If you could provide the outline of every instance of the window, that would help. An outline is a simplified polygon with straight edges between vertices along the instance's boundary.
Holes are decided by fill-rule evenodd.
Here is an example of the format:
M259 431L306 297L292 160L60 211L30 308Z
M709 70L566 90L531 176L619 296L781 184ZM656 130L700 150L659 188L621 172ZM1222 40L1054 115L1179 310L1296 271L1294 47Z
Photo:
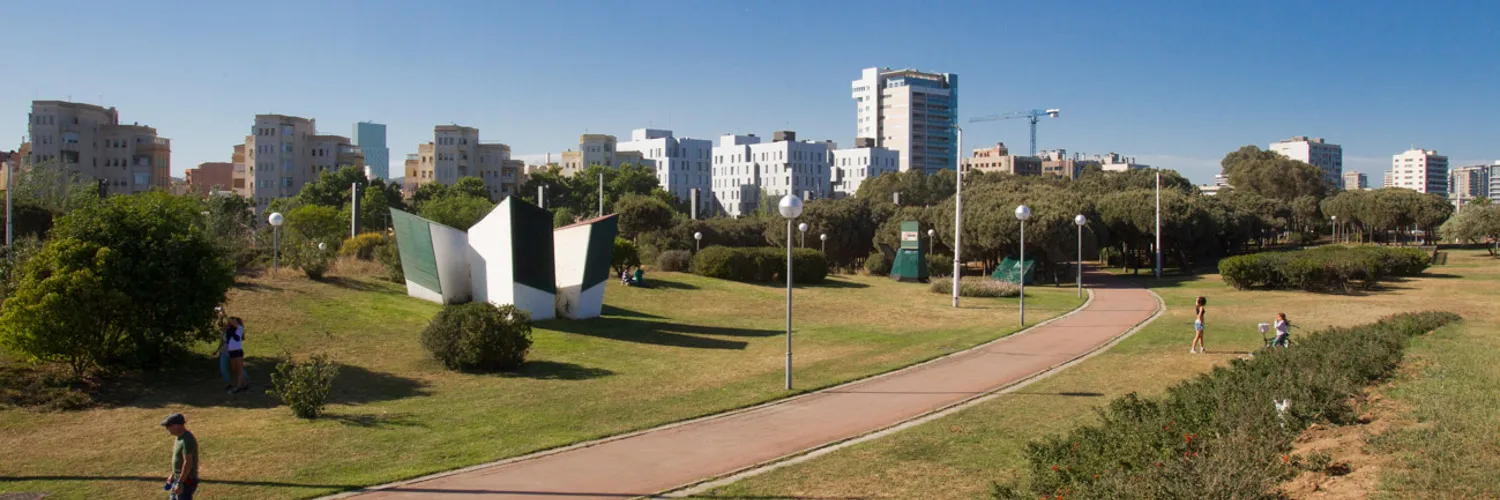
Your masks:
M294 127L291 125L282 125L282 136L290 136L294 135Z
M151 184L151 173L134 173L134 181L136 185L147 185Z

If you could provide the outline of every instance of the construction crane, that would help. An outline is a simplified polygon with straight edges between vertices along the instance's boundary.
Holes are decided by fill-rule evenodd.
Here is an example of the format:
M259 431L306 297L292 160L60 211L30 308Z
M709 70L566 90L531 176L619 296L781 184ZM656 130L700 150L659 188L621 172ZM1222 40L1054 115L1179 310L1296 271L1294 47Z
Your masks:
M1025 118L1029 119L1030 125L1030 156L1036 156L1036 129L1039 118L1044 116L1055 118L1059 116L1060 109L1052 108L1054 109L1037 109L1000 114L988 115L971 119L968 123L995 121L1009 119Z

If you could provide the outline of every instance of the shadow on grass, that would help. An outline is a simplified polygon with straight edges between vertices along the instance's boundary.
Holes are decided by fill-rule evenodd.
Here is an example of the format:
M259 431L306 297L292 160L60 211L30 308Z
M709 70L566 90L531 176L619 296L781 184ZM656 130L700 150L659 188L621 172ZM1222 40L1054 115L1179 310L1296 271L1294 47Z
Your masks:
M549 361L526 361L516 372L502 373L501 377L514 378L527 378L543 380L585 380L605 377L615 375L613 371L600 368L592 368L570 363Z
M412 418L411 414L404 413L396 414L360 414L324 413L318 419L334 421L347 426L372 428L389 426L406 427L427 427L420 422Z
M660 316L654 315L646 313L624 309L607 304L602 307L601 316L640 318L663 318Z
M1103 393L1087 391L1081 391L1073 392L1069 391L1061 392L1031 392L1019 391L1011 394L1027 395L1046 396L1073 397L1104 397Z
M397 292L389 287L378 284L356 279L340 276L326 276L318 282L336 286L345 289L364 292L380 292L390 294L396 294Z
M698 290L700 287L688 283L655 277L648 275L645 280L647 284L646 289L683 290ZM628 288L643 288L636 286L626 287Z
M277 292L284 291L284 289L280 287L272 286L261 283L246 281L242 281L236 280L232 286L234 289L247 291L264 292Z
M177 405L206 407L219 406L247 408L273 408L281 405L280 399L266 393L279 358L260 356L247 357L245 367L249 377L249 390L236 394L228 394L220 374L218 357L196 354L181 360L176 368L119 383L102 394L102 400L110 405L143 408L160 408ZM378 372L354 365L341 364L328 399L329 403L356 404L403 399L428 394L425 382L382 372Z
M584 321L578 321L558 319L537 323L538 327L561 332L615 340L665 346L712 349L744 349L748 342L699 336L764 337L782 334L781 330L771 330L708 326L633 319L627 317L634 312L623 310L622 317L602 317Z
M794 283L794 289L861 289L871 287L867 284L844 280L831 277L820 283L811 284L805 283ZM745 282L746 284L769 288L777 288L784 289L786 285L784 281L778 282Z

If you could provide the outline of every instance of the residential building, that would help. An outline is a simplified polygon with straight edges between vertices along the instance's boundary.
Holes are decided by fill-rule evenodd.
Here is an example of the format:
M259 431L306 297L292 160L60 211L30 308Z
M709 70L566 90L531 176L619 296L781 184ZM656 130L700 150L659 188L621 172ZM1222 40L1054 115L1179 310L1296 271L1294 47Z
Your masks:
M517 191L524 162L510 160L511 148L504 143L480 141L479 129L456 125L439 125L434 128L434 141L419 145L417 155L407 155L402 190L407 197L413 196L421 185L431 183L450 185L465 177L475 177L483 180L492 200L498 200Z
M1271 144L1269 149L1291 159L1301 161L1317 167L1323 172L1323 176L1328 185L1333 186L1339 185L1342 180L1342 149L1339 145L1328 143L1323 138L1310 138L1306 136L1297 136Z
M658 180L662 188L682 201L690 201L693 189L699 191L700 211L712 205L708 201L711 188L713 142L708 140L674 137L672 130L638 129L632 131L631 141L615 144L616 159L622 163L637 163L655 165ZM638 154L641 158L630 161L633 154Z
M19 170L21 166L21 153L14 151L5 152L0 150L0 186L7 190L10 189L10 179L11 173Z
M958 167L958 154L954 127L957 123L958 93L958 76L951 73L928 73L910 69L868 68L863 70L861 78L852 82L852 98L856 101L857 115L856 139L869 138L875 141L873 145L899 152L900 171L921 170L929 173Z
M1084 157L1078 153L1074 153L1070 158L1064 148L1054 150L1045 150L1039 153L1041 164L1042 174L1063 177L1070 179L1077 179L1088 166L1098 167L1102 165L1101 161Z
M1037 157L1011 155L1004 143L998 143L992 147L973 150L972 157L963 159L963 167L965 172L976 171L991 173L1005 173L1014 175L1033 176L1042 175L1042 159Z
M883 147L873 146L873 140L867 138L856 141L856 148L835 149L830 152L831 156L832 177L829 182L833 187L833 196L839 198L854 196L858 191L861 184L866 180L875 178L887 173L899 172L899 153Z
M1349 191L1364 190L1369 189L1368 180L1366 174L1356 171L1346 171L1342 174L1343 180L1342 185L1344 190Z
M231 163L233 167L231 185L229 189L240 196L249 197L248 189L246 186L246 156L244 144L239 144L234 146L231 158Z
M1500 161L1495 161L1493 165L1490 166L1489 173L1489 191L1491 201L1496 201L1493 199L1500 196Z
M580 138L579 151L569 151L562 153L562 173L568 177L593 165L601 165L607 167L616 167L627 164L648 164L645 160L645 156L638 151L617 151L617 140L615 136L604 134L582 134Z
M1490 189L1491 179L1491 165L1471 165L1452 169L1449 177L1448 194L1449 200L1457 207L1462 207L1477 198L1491 198L1493 193Z
M200 196L207 196L215 191L227 191L232 189L234 177L234 164L230 162L206 162L201 164L196 168L186 169L184 180L190 192Z
M806 200L832 197L830 154L837 146L830 141L797 141L793 131L779 131L774 134L772 142L763 142L754 135L726 135L720 138L720 144L713 149L713 166L712 181L716 208L728 215L737 217L752 212L760 206L762 193L773 201L789 193L793 193Z
M1448 159L1434 150L1412 149L1403 153L1393 155L1392 186L1415 190L1419 192L1440 194L1446 197L1448 186Z
M246 136L244 145L246 167L246 195L258 212L265 210L273 199L295 196L305 184L315 178L316 172L312 171L312 153L307 140L317 133L314 120L294 116L271 114L256 115L250 135Z
M1103 171L1110 172L1122 172L1130 170L1149 169L1149 165L1136 163L1135 157L1126 157L1112 152L1100 157L1100 166Z
M1383 172L1382 188L1389 188L1394 186L1393 172L1389 171Z
M34 101L28 118L29 152L21 158L23 167L49 162L63 166L72 173L97 180L108 194L127 194L145 191L154 188L167 189L170 184L170 140L159 136L154 128L137 124L120 124L117 109L63 101Z
M386 125L369 122L360 122L355 124L352 138L354 144L360 148L365 156L366 165L370 167L374 176L384 180L389 180L389 150L387 146Z

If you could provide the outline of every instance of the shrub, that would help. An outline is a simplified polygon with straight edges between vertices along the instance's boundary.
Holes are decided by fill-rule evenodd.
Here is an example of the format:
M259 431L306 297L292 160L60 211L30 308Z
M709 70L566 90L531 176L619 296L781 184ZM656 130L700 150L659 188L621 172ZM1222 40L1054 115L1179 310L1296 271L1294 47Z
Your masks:
M272 387L267 393L280 398L283 403L289 406L296 417L308 419L317 418L321 413L338 372L338 367L326 353L312 353L306 361L296 362L289 353L283 355L283 359L277 364L275 371L272 375Z
M864 268L869 275L876 276L888 276L893 264L886 256L883 252L877 251L872 253L864 260Z
M509 371L520 368L532 343L530 316L527 312L512 305L497 306L483 302L445 306L421 334L421 345L447 368L455 370L496 371Z
M774 248L737 248L714 246L703 249L693 257L692 272L704 276L722 279L751 282L774 282L785 280L786 256L785 250ZM828 269L827 261L820 251L809 249L795 249L793 253L793 281L797 283L820 283L826 280Z
M364 233L352 238L344 241L338 252L338 256L351 256L363 260L374 260L377 250L382 246L390 243L389 238L380 233Z
M1235 256L1220 260L1219 271L1226 283L1239 289L1297 289L1316 292L1349 291L1354 288L1370 289L1392 276L1419 276L1430 263L1430 257L1422 250L1379 247L1358 247L1326 246L1313 249L1291 252L1270 252Z
M1350 401L1367 385L1387 375L1397 366L1408 339L1460 319L1452 313L1426 312L1390 316L1375 323L1349 328L1334 328L1309 335L1289 348L1268 350L1248 360L1238 360L1168 389L1161 399L1144 399L1133 393L1117 399L1100 411L1099 423L1076 428L1064 435L1047 437L1028 444L1027 455L1031 471L1027 492L1015 483L996 486L992 493L995 498L1031 498L1063 495L1080 498L1267 498L1278 484L1294 476L1304 461L1290 458L1292 441L1313 422L1349 423L1358 419ZM1289 405L1279 411L1272 401L1287 401Z
M692 263L692 256L690 252L683 250L671 250L661 253L656 260L656 266L660 271L679 272L683 272L688 271Z
M627 239L617 236L614 241L613 245L611 266L615 275L625 272L630 268L638 266L641 264L637 247L633 242Z
M1019 285L1004 281L987 278L968 278L960 281L960 297L1016 297L1020 295ZM952 277L933 278L930 283L930 292L952 295Z
M481 220L493 210L495 206L487 197L473 196L452 193L433 199L421 204L419 215L432 221L465 231Z
M324 249L317 248L320 243L306 240L292 233L287 241L282 242L281 251L284 264L301 270L311 279L320 280L324 277L330 268L335 254L334 248L329 243L323 243Z
M386 278L392 282L401 283L405 282L403 269L400 258L399 248L394 238L391 238L387 244L379 246L376 250L376 259L386 268Z
M952 274L953 268L953 257L940 254L927 254L928 272L929 276L948 276Z

